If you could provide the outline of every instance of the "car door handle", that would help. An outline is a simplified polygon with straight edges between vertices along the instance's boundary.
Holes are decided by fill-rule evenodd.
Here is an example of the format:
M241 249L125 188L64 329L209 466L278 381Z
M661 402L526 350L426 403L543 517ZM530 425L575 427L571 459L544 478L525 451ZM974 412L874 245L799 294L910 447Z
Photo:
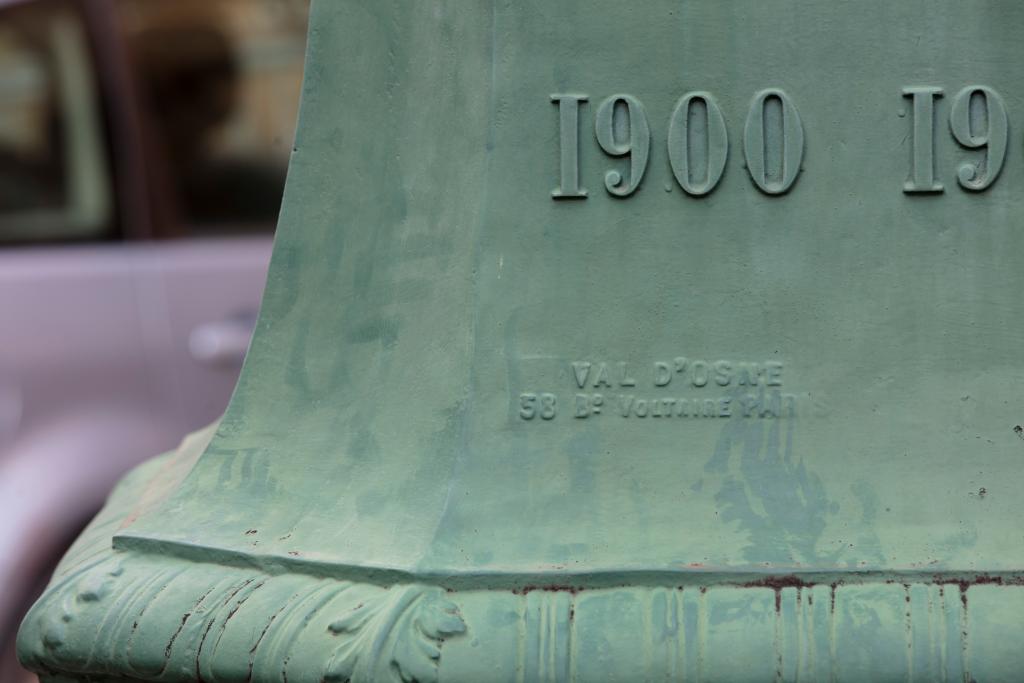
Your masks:
M189 352L193 359L204 364L226 367L231 366L235 367L240 366L245 357L254 327L252 321L247 319L226 319L205 323L197 326L191 331L188 341Z

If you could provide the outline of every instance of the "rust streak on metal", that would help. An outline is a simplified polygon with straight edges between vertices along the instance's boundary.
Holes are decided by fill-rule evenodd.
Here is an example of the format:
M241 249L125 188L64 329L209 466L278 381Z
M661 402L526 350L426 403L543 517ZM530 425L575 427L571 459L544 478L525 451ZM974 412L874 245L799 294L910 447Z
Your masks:
M775 608L776 612L781 612L781 597L783 589L788 588L794 588L798 590L798 602L801 589L814 588L815 583L806 581L795 575L769 576L741 584L740 587L745 588L768 588L773 590L775 594Z
M572 595L576 595L586 589L580 586L562 585L528 585L518 588L512 589L512 593L518 595L525 595L531 592L537 591L552 592L564 592Z

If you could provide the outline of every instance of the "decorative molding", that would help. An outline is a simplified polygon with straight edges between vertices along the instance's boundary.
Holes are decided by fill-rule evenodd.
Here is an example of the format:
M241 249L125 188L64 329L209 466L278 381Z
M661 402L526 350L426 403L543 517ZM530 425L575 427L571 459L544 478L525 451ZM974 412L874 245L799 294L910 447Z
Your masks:
M144 464L123 481L107 505L67 554L47 591L27 617L19 636L19 651L25 665L53 681L63 681L65 676L100 680L104 677L140 680L225 682L229 681L322 682L435 682L444 641L466 633L465 621L440 587L406 583L387 587L292 573L272 574L264 571L113 549L110 539L136 504L135 497L143 484L165 471L165 457Z
M139 484L133 476L70 551L46 593L29 614L18 637L23 662L49 683L151 681L171 683L415 683L502 681L525 683L553 683L615 680L718 681L833 681L898 680L937 682L1001 680L1002 671L1019 671L1017 649L986 657L1018 625L1024 599L1021 576L923 576L907 581L849 574L845 580L812 583L790 575L737 584L720 575L694 575L685 586L631 585L628 572L619 586L595 587L548 585L448 590L441 586L407 581L386 586L300 573L286 563L271 570L229 565L111 547L111 539L126 509L125 491Z
M440 645L446 638L464 633L467 628L454 604L440 597L437 589L425 589L421 586L405 586L390 590L371 601L364 601L328 626L328 630L342 639L327 666L325 680L331 683L343 683L349 681L384 681L396 676L406 682L433 683L437 682L437 665L441 655Z
M143 680L192 681L325 681L329 683L402 682L435 683L443 642L467 631L462 617L442 589L421 585L402 585L388 588L291 574L273 576L241 569L111 551L109 558L81 567L51 588L29 616L21 633L21 651L26 665L39 672L94 676L128 676Z
M20 652L27 666L53 680L121 680L220 683L323 683L479 681L480 671L495 671L494 680L555 683L628 679L642 672L667 681L749 680L717 676L734 661L760 662L758 670L778 680L846 681L870 674L924 681L984 680L971 666L986 663L970 653L1001 627L991 615L992 604L1024 605L1024 588L989 580L976 616L972 586L956 581L903 583L887 581L831 585L781 581L752 585L579 588L563 586L452 591L418 582L387 587L295 573L279 574L129 551L107 550L62 573L29 615L20 634ZM884 652L888 655L865 659L868 652Z

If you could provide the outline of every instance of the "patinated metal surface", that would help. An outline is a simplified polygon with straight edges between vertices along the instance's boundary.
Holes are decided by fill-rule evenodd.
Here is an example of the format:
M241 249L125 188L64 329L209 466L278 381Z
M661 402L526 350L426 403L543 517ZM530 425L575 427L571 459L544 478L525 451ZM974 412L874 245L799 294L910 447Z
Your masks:
M1024 541L1017 527L1024 479L1020 292L1024 289L1024 156L1016 131L1024 73L1016 64L1024 7L1012 2L601 2L321 2L314 11L302 118L261 319L239 387L223 423L128 483L58 577L21 632L24 659L39 671L170 681L637 681L1012 681L1023 671Z

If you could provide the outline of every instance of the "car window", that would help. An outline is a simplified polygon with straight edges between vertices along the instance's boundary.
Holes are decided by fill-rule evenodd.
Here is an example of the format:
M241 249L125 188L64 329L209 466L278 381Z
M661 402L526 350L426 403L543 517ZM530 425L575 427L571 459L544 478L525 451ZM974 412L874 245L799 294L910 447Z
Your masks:
M273 230L279 209L297 114L303 67L308 0L120 0L118 7L140 89L169 171L171 189L186 233L211 234Z
M82 17L63 2L39 2L7 8L0 13L0 243L92 238L107 235L113 226L109 179L101 116L96 91L95 74Z

